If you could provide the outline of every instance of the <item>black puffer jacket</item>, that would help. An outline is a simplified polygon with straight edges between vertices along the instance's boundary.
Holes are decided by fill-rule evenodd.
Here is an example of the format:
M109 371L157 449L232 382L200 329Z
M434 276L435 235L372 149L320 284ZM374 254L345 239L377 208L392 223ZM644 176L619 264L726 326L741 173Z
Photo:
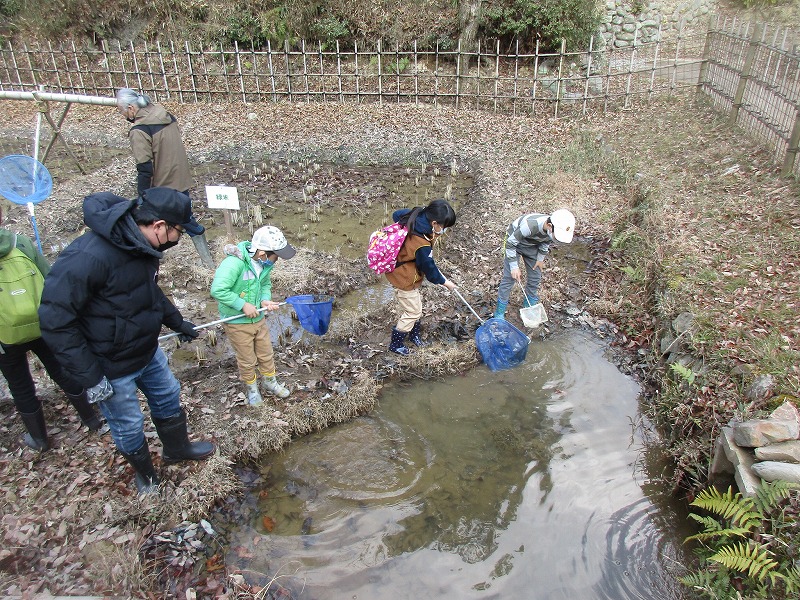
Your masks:
M134 202L110 193L99 193L85 197L83 205L84 221L91 230L73 241L59 256L46 279L39 314L43 338L72 377L86 388L98 383L104 375L111 379L128 375L147 365L155 353L162 324L177 330L183 320L179 311L165 296L157 284L159 263L162 253L153 248L136 225L130 212Z

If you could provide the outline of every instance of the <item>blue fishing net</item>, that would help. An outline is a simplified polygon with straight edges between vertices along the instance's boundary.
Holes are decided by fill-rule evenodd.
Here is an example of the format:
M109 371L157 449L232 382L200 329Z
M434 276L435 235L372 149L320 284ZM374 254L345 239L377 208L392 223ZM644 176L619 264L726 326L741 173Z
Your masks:
M475 338L476 345L486 365L493 371L508 369L517 366L525 360L527 354L529 339L525 334L509 322L502 319L492 318L487 320L478 328Z
M0 195L16 204L38 203L51 195L53 183L52 178L47 168L39 161L29 156L23 155L11 155L0 159Z
M323 335L327 332L332 314L333 296L325 295L299 295L286 298L286 302L292 305L303 329L315 335Z

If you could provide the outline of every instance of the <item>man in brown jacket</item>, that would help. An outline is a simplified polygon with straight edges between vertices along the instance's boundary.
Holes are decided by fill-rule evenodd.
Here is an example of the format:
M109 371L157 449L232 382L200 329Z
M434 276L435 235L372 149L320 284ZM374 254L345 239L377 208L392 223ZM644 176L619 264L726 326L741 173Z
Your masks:
M164 187L171 188L189 195L189 189L195 184L190 172L189 163L176 118L160 105L151 102L148 96L129 88L120 88L116 94L118 111L133 125L129 132L129 139L137 170L137 192L140 197L143 191L153 187ZM210 268L215 268L204 232L191 238L203 262Z

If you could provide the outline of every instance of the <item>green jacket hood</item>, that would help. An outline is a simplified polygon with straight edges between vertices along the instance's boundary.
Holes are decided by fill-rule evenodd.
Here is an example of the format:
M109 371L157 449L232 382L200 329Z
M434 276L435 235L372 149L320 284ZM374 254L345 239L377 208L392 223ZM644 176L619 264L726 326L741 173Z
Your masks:
M13 232L3 228L0 228L0 257L6 256L15 246L15 242L16 234Z

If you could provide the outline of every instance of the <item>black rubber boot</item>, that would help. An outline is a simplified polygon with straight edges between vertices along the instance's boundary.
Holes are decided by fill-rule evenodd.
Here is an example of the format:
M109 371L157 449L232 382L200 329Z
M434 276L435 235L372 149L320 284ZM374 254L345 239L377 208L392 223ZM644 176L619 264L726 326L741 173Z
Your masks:
M404 344L407 333L399 331L395 328L392 329L391 341L388 349L393 352L407 357L411 352Z
M32 413L19 413L27 432L23 439L25 444L35 450L42 452L49 449L49 444L44 416L41 406L38 410Z
M123 456L131 465L135 471L135 484L139 495L157 493L160 481L155 471L146 438L141 447L133 453L129 454L121 452Z
M191 442L188 437L187 420L185 413L182 409L179 415L166 419L152 418L163 447L162 457L165 464L173 463L186 460L204 460L214 453L215 447L213 443L205 441Z
M95 406L89 403L86 392L85 391L78 395L65 393L78 414L82 422L90 431L95 432L100 430L104 424L104 419Z
M431 345L422 339L420 335L420 323L421 322L417 321L409 333L409 340L413 343L418 347L425 347Z

